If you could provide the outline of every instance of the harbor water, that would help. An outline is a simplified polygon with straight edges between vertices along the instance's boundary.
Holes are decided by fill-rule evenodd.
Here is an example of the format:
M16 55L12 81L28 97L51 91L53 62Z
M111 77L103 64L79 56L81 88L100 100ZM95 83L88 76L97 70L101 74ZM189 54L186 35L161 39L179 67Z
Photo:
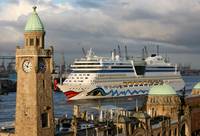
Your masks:
M16 94L17 93L13 92L6 95L4 95L0 96L0 127L3 126L11 125L13 122L15 118L15 114ZM59 117L66 116L71 117L73 104L69 102L67 102L66 98L63 93L59 92L53 92L54 96L54 113L55 117ZM200 82L200 76L187 76L182 78L185 80L186 86L186 90L188 90L185 95L189 95L192 88L197 82ZM117 101L119 102L117 104L121 106L126 106L122 108L126 108L129 107L133 105L133 103L126 98L128 100L126 101L122 100L126 103L124 103L120 105L121 101ZM85 104L84 106L84 110L91 110L93 109L89 109L93 106L90 104ZM112 105L114 101L110 101L110 104L109 103L109 101L107 101L107 105Z

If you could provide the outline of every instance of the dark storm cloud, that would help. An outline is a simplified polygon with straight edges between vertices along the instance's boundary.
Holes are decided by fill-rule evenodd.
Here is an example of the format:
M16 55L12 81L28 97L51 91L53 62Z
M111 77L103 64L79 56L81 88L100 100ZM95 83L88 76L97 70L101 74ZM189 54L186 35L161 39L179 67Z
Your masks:
M135 21L136 20L153 20L160 19L161 17L161 15L152 11L150 11L142 9L133 9L135 10L130 10L130 12L121 19L124 19L128 21L129 20Z
M97 0L76 0L72 2L74 5L77 5L84 8L99 8L103 6L105 6L106 0L97 1L99 0L95 1Z
M194 50L192 51L199 53L200 51L200 27L199 25L197 26L189 26L179 30L176 34L172 40L175 44L180 44L184 46L186 46L192 49Z

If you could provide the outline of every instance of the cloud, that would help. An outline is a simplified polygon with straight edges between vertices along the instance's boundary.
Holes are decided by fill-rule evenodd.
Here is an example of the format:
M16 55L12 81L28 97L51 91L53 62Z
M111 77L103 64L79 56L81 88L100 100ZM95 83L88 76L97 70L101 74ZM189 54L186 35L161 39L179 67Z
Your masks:
M199 38L200 18L198 17L200 12L200 4L198 0L174 0L104 0L70 0L66 1L62 0L11 0L4 2L0 2L0 26L1 32L0 36L3 37L0 43L0 51L7 50L15 50L15 46L19 44L23 45L23 30L28 17L31 14L33 5L38 5L38 13L43 22L47 32L46 39L46 45L54 45L56 52L65 52L71 55L80 53L82 46L88 48L90 47L95 48L100 54L107 53L119 44L128 46L130 51L137 54L141 53L141 48L146 45L150 48L154 45L160 45L165 51L173 53L196 54L200 51L200 47L199 46L200 42Z

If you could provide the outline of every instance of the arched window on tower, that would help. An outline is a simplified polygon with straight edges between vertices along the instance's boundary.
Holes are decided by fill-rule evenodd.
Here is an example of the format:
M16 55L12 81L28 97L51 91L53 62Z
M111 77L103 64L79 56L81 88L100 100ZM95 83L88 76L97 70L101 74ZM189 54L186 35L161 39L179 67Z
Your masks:
M30 38L30 44L28 45L33 46L34 44L34 39L32 38Z
M155 113L154 108L152 108L152 112L151 113L153 117L154 115L154 111Z
M40 39L38 38L36 38L36 46L39 46L40 44Z
M28 45L28 39L26 39L25 45Z

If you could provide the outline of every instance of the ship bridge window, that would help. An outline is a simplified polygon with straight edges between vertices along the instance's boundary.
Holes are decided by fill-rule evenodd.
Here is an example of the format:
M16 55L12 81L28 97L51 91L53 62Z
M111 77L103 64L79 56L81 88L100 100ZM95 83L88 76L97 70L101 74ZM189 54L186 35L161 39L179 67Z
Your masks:
M73 65L100 65L100 63L76 63Z
M144 75L145 71L145 66L135 66L136 73L139 75Z
M88 77L85 77L85 79L88 79Z
M134 68L131 66L113 66L110 68Z
M90 74L87 74L87 76L90 76Z

